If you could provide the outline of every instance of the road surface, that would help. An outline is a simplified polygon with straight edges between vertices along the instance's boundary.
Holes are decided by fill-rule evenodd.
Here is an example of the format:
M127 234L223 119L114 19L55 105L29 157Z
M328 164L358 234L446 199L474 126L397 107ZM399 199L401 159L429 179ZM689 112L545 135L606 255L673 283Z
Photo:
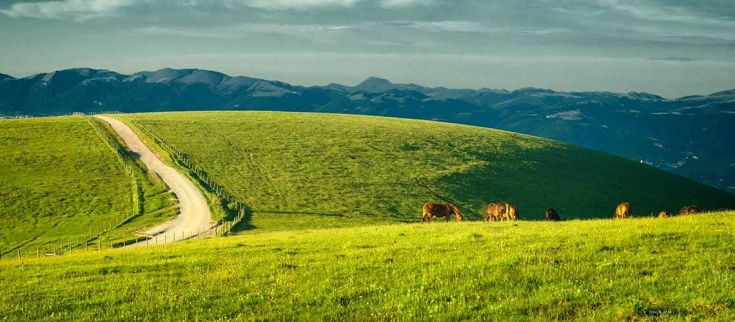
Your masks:
M99 115L95 117L108 123L124 141L128 149L138 154L140 159L149 170L157 174L176 196L180 210L180 214L172 220L149 229L144 233L152 238L147 242L141 242L130 246L139 246L147 244L155 244L168 243L194 237L200 234L209 233L214 224L206 199L202 193L189 178L167 165L154 153L148 148L132 129L119 120L106 116Z

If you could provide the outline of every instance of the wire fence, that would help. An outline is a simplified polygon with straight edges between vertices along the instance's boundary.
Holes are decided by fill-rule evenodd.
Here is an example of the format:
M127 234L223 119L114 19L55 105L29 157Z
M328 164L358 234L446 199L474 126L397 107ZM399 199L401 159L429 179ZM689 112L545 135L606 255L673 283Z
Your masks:
M218 236L217 229L200 229L196 231L187 231L171 232L150 236L140 236L128 239L122 239L103 236L104 232L112 230L116 227L109 225L92 237L86 237L75 242L61 241L50 242L41 246L23 247L23 246L6 249L0 249L0 260L6 260L47 257L89 252L110 250L125 247L148 246L168 244L174 242L199 238L210 238Z
M222 219L215 228L215 232L217 236L221 236L229 234L245 217L248 211L248 207L236 199L219 184L212 179L201 167L192 162L191 158L186 154L163 138L148 127L138 122L129 120L136 127L152 139L170 155L175 162L185 168L189 173L193 177L207 190L213 193L218 199L223 208L227 209L234 215L229 218Z
M141 168L134 157L104 126L100 121L92 119L89 115L106 114L111 114L116 112L106 112L82 113L76 112L57 116L70 116L74 115L85 117L96 133L115 153L126 173L132 179L132 203L134 212L118 222L110 222L99 224L96 230L90 229L89 233L75 241L55 241L39 246L15 246L4 248L0 245L0 259L18 259L55 256L81 252L103 251L123 247L130 247L167 244L173 242L197 238L208 238L227 235L232 231L234 227L244 219L248 210L247 206L238 201L221 186L214 181L202 168L194 164L188 156L162 138L149 128L137 122L132 123L151 138L172 157L176 163L182 166L206 189L216 196L222 203L223 208L231 210L232 217L221 219L215 227L193 231L182 231L170 232L148 236L139 236L127 239L107 235L143 213L142 195L143 191L138 176L138 171L147 171Z

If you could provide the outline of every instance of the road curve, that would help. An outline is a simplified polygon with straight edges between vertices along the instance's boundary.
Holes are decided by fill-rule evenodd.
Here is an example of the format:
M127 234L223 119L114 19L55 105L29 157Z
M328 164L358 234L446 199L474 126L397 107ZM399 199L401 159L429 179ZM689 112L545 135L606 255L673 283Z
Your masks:
M107 116L98 115L94 116L108 123L123 140L129 149L139 155L140 159L149 170L157 174L176 196L180 209L180 214L172 220L147 230L145 234L153 238L147 242L141 242L130 246L138 246L146 244L152 244L169 243L175 241L194 237L208 232L214 225L207 202L203 194L190 179L173 168L167 165L154 153L150 150L130 127L118 120Z

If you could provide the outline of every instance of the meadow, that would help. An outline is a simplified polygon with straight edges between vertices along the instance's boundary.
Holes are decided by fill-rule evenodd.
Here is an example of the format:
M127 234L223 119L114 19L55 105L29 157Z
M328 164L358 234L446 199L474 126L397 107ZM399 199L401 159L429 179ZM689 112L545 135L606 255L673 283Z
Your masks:
M735 196L690 180L633 161L540 138L491 129L426 121L349 115L269 112L186 112L168 113L125 114L116 116L134 126L138 124L150 129L183 152L231 195L251 209L251 217L237 229L266 231L419 221L422 204L430 201L456 203L468 219L480 219L488 202L507 201L518 205L522 218L541 219L547 206L556 208L564 218L609 218L620 201L632 202L636 216L648 216L661 210L675 211L685 204L697 204L704 209L726 209L735 207Z
M115 140L103 125L80 116L9 120L0 120L0 169L4 170L0 178L0 254L12 253L16 249L22 247L29 249L41 248L44 252L51 248L75 246L86 241L96 243L96 238L104 238L107 243L133 238L139 229L168 219L176 215L177 208L167 188L140 167L131 167L136 174L138 188L111 146L106 135Z
M524 221L517 222L401 224L332 229L312 229L248 234L224 238L197 240L156 247L85 252L48 258L7 259L0 262L0 316L10 320L252 320L308 319L331 320L421 320L492 319L555 320L560 319L631 320L694 320L707 319L733 321L735 313L735 211L663 219L597 220L575 220L555 223Z

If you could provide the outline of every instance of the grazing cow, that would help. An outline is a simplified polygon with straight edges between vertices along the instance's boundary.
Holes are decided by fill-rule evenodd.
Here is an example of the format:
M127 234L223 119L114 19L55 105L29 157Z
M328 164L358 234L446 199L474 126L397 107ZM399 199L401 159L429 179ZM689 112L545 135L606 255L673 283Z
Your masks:
M695 214L699 212L699 207L696 205L692 205L688 206L685 206L680 209L679 214L680 215L690 215Z
M673 214L667 211L660 211L658 215L659 220L660 219L663 219L671 217Z
M547 208L546 212L545 213L545 220L548 221L560 221L560 217L558 213L555 209L551 208Z
M422 207L423 212L422 223L430 221L433 217L444 217L448 222L452 214L454 214L457 222L461 222L463 218L462 214L456 206L452 204L446 203L442 204L432 203L427 203Z
M616 207L615 213L613 219L623 219L632 217L632 211L631 206L629 202L623 202Z
M498 203L490 203L486 209L485 216L485 221L496 221L511 220L515 220L519 218L519 214L517 209L514 205L504 202Z

